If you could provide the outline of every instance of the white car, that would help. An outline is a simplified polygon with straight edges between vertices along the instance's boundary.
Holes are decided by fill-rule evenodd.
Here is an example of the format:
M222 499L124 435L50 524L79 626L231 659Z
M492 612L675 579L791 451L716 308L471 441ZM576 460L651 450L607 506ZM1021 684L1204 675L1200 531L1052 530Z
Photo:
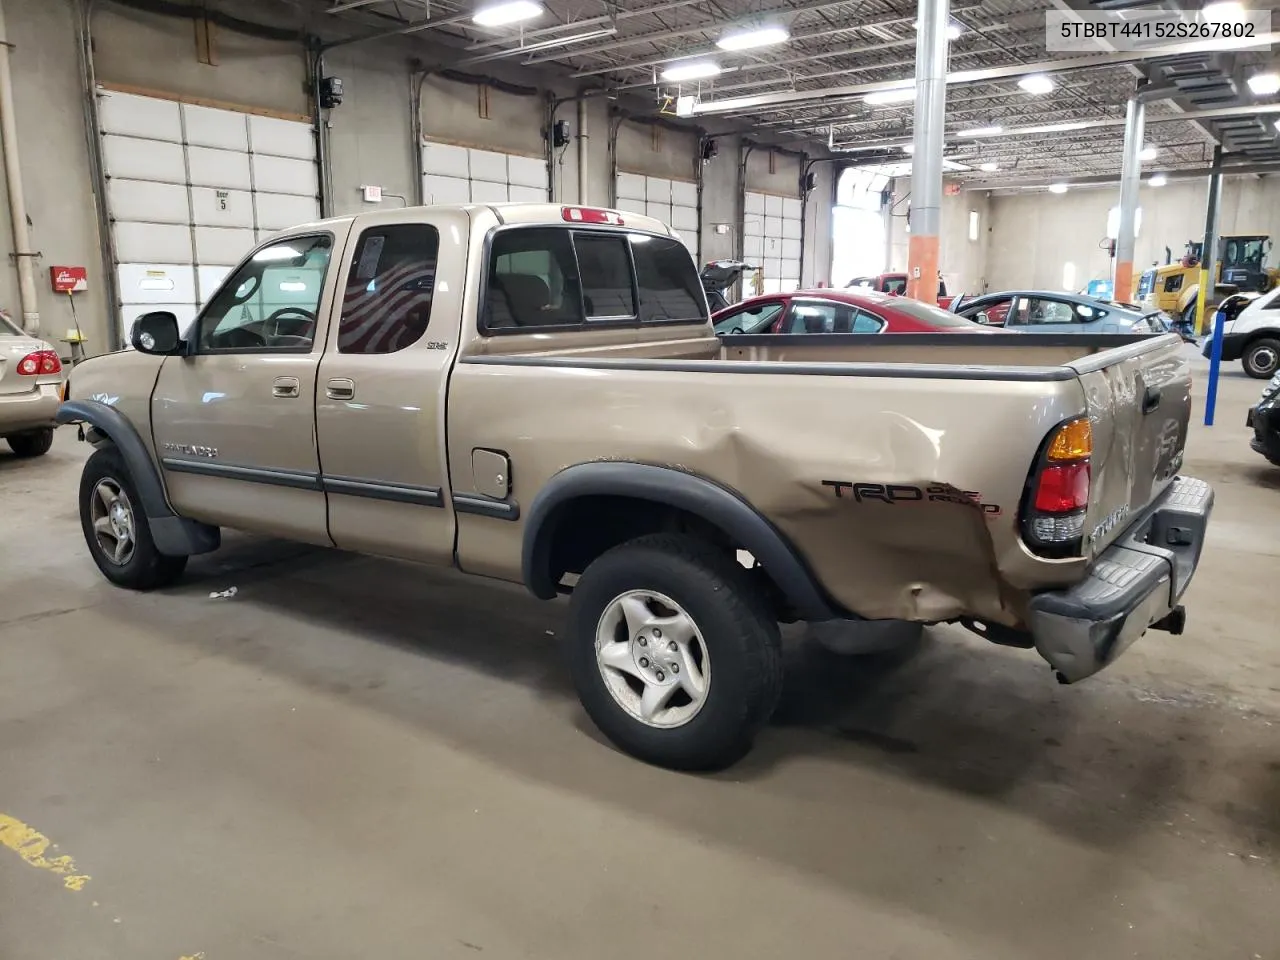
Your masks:
M64 377L63 367L57 353L50 344L27 334L0 311L0 435L18 457L31 457L43 455L51 448L55 423L54 418L60 403Z
M1227 317L1224 327L1221 359L1225 361L1241 360L1245 371L1249 376L1259 379L1270 379L1280 368L1280 287L1260 296L1244 294L1228 298L1219 309L1225 312ZM1205 338L1203 353L1207 358L1211 355L1212 336Z

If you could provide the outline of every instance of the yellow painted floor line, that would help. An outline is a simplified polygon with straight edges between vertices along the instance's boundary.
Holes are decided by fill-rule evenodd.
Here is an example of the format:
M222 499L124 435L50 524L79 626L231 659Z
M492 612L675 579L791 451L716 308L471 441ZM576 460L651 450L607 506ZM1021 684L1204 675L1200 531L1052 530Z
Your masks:
M14 851L31 866L49 871L63 877L63 884L69 890L80 891L91 877L79 874L72 858L66 855L50 858L45 855L52 845L49 838L19 820L0 813L0 846Z

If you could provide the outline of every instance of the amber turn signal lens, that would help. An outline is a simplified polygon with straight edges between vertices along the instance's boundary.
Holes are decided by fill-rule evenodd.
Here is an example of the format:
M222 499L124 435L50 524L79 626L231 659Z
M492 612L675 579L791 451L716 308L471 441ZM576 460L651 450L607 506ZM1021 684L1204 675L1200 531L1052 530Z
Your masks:
M1092 438L1091 423L1089 419L1085 418L1066 423L1058 430L1050 444L1047 454L1048 461L1063 461L1078 460L1090 457L1092 453Z

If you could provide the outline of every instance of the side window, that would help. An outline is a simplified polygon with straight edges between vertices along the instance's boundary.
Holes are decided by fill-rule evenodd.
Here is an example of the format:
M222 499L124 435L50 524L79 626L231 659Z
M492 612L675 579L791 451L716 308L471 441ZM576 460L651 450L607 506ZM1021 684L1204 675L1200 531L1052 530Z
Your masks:
M885 280L883 291L892 295L900 296L905 294L907 283L905 278L896 277Z
M785 332L795 334L848 333L852 328L852 313L849 308L827 302L793 301L790 313L787 320Z
M1085 319L1077 316L1071 305L1061 301L1039 298L1026 298L1019 301L1021 310L1022 322L1031 325L1048 325L1069 324Z
M752 334L765 333L781 314L784 305L780 302L769 302L739 308L720 318L715 324L715 333L720 334Z
M588 320L630 319L636 316L635 294L627 239L618 235L575 234L574 241L582 283L585 311Z
M232 351L257 353L278 352L309 352L314 342L317 317L325 278L331 256L332 237L325 235L294 237L272 243L258 250L227 279L199 317L196 335L196 350L201 353Z
M582 291L580 287L570 231L556 228L530 228L501 231L494 236L490 251L486 298L483 314L484 328L494 330L580 324L584 322Z
M368 229L361 234L347 279L338 333L339 353L380 354L396 352L413 344L423 336L429 324L439 247L439 234L434 227L423 224L395 224Z
M1013 300L1002 300L990 304L973 313L975 317L977 312L985 312L987 316L987 322L992 325L1009 324L1017 324L1017 318L1012 313L1011 309Z
M643 234L631 234L630 238L639 292L639 318L641 322L681 321L706 322L707 310L705 295L688 249L679 240Z
M859 309L854 311L852 333L871 334L879 333L884 326L884 321Z

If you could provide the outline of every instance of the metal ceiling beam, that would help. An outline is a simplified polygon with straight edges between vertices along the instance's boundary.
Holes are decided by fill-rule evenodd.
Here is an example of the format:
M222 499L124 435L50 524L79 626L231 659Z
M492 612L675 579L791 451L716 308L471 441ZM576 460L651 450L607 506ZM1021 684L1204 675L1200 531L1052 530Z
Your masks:
M1054 183L1065 182L1074 187L1107 186L1118 184L1121 177L1117 174L1103 174L1072 178L1060 176L1032 178L1024 180L1008 180L991 183L973 180L962 183L964 190L994 191L1032 189L1046 187ZM1223 163L1221 171L1224 176L1264 175L1280 173L1280 160L1265 162ZM1201 179L1213 173L1213 167L1208 167L1163 172L1168 181ZM1153 174L1145 174L1143 179L1148 181Z
M1036 73L1056 73L1131 64L1182 55L1230 49L1231 41L1196 41L1137 51L1127 51L963 71L951 72L946 79L948 85L1016 78ZM910 77L896 80L879 81L808 91L790 91L696 103L692 111L695 116L718 115L757 110L762 107L782 107L819 100L853 98L880 91L901 89L912 84ZM1261 44L1280 44L1280 31L1259 35L1255 42Z
M726 20L714 17L701 25L655 32L645 35L638 35L578 52L576 55L583 56L603 54L627 47L679 38L714 31L725 25ZM750 15L757 18L790 18L800 14L816 12L823 10L847 5L851 0L823 0L817 3L801 4L794 7L777 7L766 10L755 11ZM546 62L557 59L553 54L530 62L537 63Z
M524 31L523 35L525 39L542 36L572 28L581 28L603 24L609 24L637 17L657 14L680 8L706 3L708 0L671 0L651 6L624 11L568 22L560 23L537 29ZM499 37L473 43L462 49L468 52L485 49L512 41L513 37Z

